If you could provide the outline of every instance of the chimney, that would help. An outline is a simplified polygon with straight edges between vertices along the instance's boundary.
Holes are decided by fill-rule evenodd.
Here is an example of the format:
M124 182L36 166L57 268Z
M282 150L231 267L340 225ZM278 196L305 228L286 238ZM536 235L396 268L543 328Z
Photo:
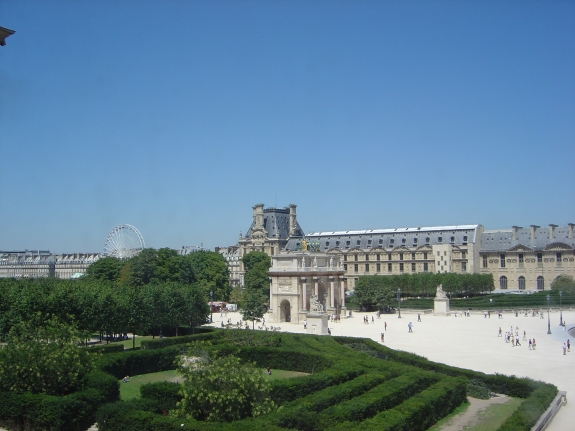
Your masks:
M296 205L290 203L289 208L289 236L295 236L296 234L297 226Z
M558 226L553 224L549 224L549 239L552 240L553 238L554 231Z
M540 226L535 225L531 225L530 228L530 239L532 242L535 238L535 232Z
M522 227L516 226L512 226L512 240L515 241L517 240L517 234L519 229L522 229Z
M568 238L571 239L573 238L573 232L575 224L571 223L569 223L568 226Z

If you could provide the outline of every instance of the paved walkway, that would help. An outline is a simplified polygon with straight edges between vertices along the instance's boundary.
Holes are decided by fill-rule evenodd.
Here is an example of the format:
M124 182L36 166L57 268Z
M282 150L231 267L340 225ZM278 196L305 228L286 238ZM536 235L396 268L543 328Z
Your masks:
M333 335L364 337L379 341L386 321L385 345L391 348L417 354L433 361L489 373L500 373L508 375L524 376L555 384L560 390L567 391L567 399L575 398L575 338L571 336L559 326L559 312L550 313L552 335L547 335L547 314L544 319L504 314L502 320L492 313L491 318L484 318L482 313L475 313L468 317L444 317L421 314L422 322L417 322L417 313L402 310L402 318L398 319L397 315L383 315L372 324L371 319L374 313L353 313L352 317L329 325ZM570 431L574 429L575 403L571 402L561 409L547 430L552 431ZM519 328L521 346L513 347L496 335L500 326L505 334L511 326ZM280 326L282 331L304 333L303 325L299 324L269 322L266 317L267 325ZM237 313L228 313L227 318L214 313L214 326L219 327L222 320L229 318L235 323L242 317ZM575 311L563 311L563 318L566 322L567 329L575 328ZM523 341L523 331L527 331L527 338L536 338L537 350L529 351L527 341ZM562 344L569 338L573 347L571 352L563 355ZM413 333L408 333L408 322L413 322ZM370 324L363 324L363 316L368 315Z

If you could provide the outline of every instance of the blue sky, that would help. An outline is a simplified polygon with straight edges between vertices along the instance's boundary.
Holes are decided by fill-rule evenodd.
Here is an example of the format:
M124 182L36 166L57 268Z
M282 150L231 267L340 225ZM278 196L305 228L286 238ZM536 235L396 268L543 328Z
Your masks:
M0 250L48 249L54 252L100 252L107 234L116 224L128 223L138 227L149 247L230 246L250 227L253 204L281 207L298 204L298 220L306 232L480 223L488 229L575 222L575 1L269 1L7 1L0 2L0 25L17 31L0 51Z

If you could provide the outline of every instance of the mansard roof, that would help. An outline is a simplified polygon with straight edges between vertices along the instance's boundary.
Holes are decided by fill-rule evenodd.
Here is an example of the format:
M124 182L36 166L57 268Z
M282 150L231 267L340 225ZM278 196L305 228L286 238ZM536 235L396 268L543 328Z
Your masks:
M460 225L456 226L421 227L413 228L380 229L347 231L315 232L307 234L306 238L312 242L319 242L321 251L336 249L344 250L348 252L353 249L358 249L364 252L376 248L388 251L402 246L410 250L426 245L430 246L438 244L463 245L476 242L477 232L481 225ZM284 250L295 250L297 246L297 240L289 240Z
M263 223L267 238L287 239L289 236L289 219L290 215L289 208L285 208L281 209L277 208L266 208L263 210L264 218ZM251 238L255 227L255 222L252 223L245 236L245 238ZM296 236L302 237L304 234L300 226L296 221L297 226L296 231Z
M515 237L513 234L513 229L495 230L485 230L482 234L480 252L497 252L518 251L522 248L528 251L540 251L548 249L553 245L562 244L558 247L567 247L563 249L575 249L575 238L569 238L569 226L562 227L554 226L552 232L552 238L549 238L551 228L534 226L533 229L533 238L531 235L531 227L524 228L520 227L516 228Z

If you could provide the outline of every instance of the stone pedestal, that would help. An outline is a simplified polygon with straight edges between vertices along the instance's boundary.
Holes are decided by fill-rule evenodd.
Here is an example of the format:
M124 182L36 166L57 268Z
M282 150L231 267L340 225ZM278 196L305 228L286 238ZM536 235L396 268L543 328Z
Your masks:
M307 323L307 334L324 335L328 335L328 326L329 316L325 313L310 313L306 315Z
M436 298L438 297L434 298L434 315L439 316L445 316L449 315L449 299L447 298Z

